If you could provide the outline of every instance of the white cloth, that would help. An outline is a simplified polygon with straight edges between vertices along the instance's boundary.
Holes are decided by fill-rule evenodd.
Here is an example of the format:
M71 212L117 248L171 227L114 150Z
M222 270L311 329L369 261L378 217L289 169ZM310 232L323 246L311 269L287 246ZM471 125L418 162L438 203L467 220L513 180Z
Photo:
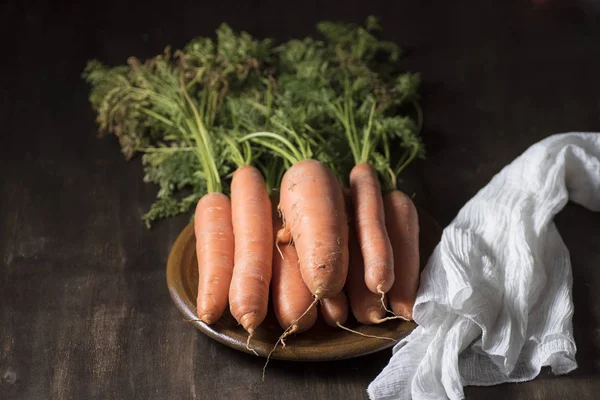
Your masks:
M551 136L532 146L499 173L465 205L451 224L444 230L441 241L435 250L421 276L421 284L414 310L414 319L419 325L410 335L395 346L390 362L368 388L370 399L464 399L463 385L482 386L530 380L537 376L542 366L550 366L554 374L565 374L576 368L572 321L573 312L571 268L569 254L553 222L553 218L570 200L594 211L600 211L600 133L569 133Z

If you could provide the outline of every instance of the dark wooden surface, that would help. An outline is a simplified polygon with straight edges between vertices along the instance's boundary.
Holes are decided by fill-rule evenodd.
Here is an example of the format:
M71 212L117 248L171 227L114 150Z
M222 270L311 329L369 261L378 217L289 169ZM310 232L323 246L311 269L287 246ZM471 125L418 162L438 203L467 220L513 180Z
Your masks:
M234 351L207 338L183 321L170 300L165 283L165 264L170 246L187 221L184 217L159 224L149 232L139 220L153 198L154 188L142 183L140 164L123 162L114 139L96 140L94 118L87 102L87 89L79 76L86 59L94 57L109 63L123 63L128 55L150 56L170 43L177 47L195 35L209 35L222 20L257 35L282 38L313 33L313 25L319 19L340 19L359 22L370 13L381 15L386 37L397 41L407 49L407 67L423 73L428 159L412 170L417 201L445 226L468 199L505 165L532 144L550 134L573 130L600 130L600 1L575 1L406 1L348 0L342 5L308 0L291 4L271 0L160 2L139 3L108 0L88 4L73 2L15 1L0 5L0 198L0 399L364 399L366 386L386 364L390 351L350 361L321 364L272 362L264 384L259 381L263 360ZM485 388L466 388L468 399L595 399L600 397L600 216L570 204L557 218L558 227L571 252L574 274L575 330L580 368L569 376L556 378L545 372L533 382Z

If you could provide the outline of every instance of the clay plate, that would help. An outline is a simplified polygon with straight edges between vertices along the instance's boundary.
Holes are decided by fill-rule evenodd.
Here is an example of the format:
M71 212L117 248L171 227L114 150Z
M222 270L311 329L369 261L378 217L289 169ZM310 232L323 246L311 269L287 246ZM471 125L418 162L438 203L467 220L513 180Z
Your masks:
M286 348L279 348L270 356L275 359L302 361L326 361L346 359L362 356L386 349L394 345L393 341L363 337L343 330L329 327L319 319L315 325L308 331L288 338ZM166 275L171 297L185 319L197 319L195 312L198 273L195 249L195 239L193 225L189 224L181 232L172 248L168 259ZM251 353L246 347L247 334L227 311L223 317L211 326L199 321L189 322L203 333L223 344L246 353ZM363 325L351 318L346 325L350 328L371 335L382 336L399 340L408 335L415 327L415 323L395 320L372 326ZM283 331L271 309L264 322L256 331L251 346L260 356L266 357ZM419 210L421 263L425 263L440 239L442 229L426 212Z

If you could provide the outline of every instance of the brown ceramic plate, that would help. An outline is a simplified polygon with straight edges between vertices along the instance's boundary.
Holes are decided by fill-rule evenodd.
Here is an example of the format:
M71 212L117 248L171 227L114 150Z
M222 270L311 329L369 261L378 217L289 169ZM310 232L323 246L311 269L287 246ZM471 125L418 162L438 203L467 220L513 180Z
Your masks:
M278 359L301 361L326 361L346 359L362 356L386 349L394 345L394 341L363 337L340 329L332 328L319 320L310 330L288 338L286 348L279 347L270 357ZM173 300L185 319L197 319L195 312L198 277L193 224L189 224L183 230L172 247L167 264L167 283ZM251 353L246 347L247 334L227 311L223 317L211 326L199 321L190 322L198 329L210 337L232 348L248 353ZM369 335L381 336L399 340L408 335L416 325L412 322L394 320L378 325L367 326L361 324L350 318L346 326ZM260 356L266 357L283 331L271 309L264 322L256 331L251 346ZM439 241L441 234L441 228L429 215L419 210L421 262L425 263Z

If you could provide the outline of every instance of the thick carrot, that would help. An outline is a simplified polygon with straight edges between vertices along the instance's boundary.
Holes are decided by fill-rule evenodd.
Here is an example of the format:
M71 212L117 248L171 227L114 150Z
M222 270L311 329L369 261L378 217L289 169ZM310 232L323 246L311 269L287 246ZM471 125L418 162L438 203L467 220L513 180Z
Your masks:
M262 175L255 167L245 166L236 170L232 178L231 186L232 220L235 243L234 268L229 293L230 312L235 318L251 336L253 331L261 324L267 313L272 267L273 243L272 211L270 199Z
M384 196L384 204L386 216L386 223L392 244L395 261L394 267L396 278L388 294L391 309L396 315L408 320L412 320L412 313L419 285L420 269L419 246L419 228L418 215L415 205L407 195L398 190L394 190Z
M301 276L297 253L295 247L288 243L283 243L279 245L279 251L274 251L273 256L273 272L271 284L271 289L274 311L281 327L287 329L291 327L296 334L307 330L313 326L317 318L317 309L313 307L309 309L313 301L312 295L306 286ZM281 220L278 218L274 218L274 229L276 233L281 227Z
M195 212L194 225L199 276L197 302L197 315L204 323L211 324L220 318L227 305L227 296L232 278L234 243L230 199L222 193L210 193L205 195L199 200Z
M284 226L278 234L278 242L285 241L285 236L290 236L294 243L299 257L302 279L316 299L320 299L335 296L341 291L346 280L348 267L348 228L343 197L340 185L331 171L323 164L314 160L304 160L296 163L285 173L282 179L279 208L284 219Z
M329 326L336 327L345 324L348 317L348 301L345 292L341 291L336 296L322 299L321 302L321 313L324 320Z
M394 256L385 223L385 216L380 186L377 173L373 167L365 163L361 163L352 168L350 175L350 183L354 208L356 234L360 245L364 262L364 281L370 291L381 295L390 289L394 281Z

